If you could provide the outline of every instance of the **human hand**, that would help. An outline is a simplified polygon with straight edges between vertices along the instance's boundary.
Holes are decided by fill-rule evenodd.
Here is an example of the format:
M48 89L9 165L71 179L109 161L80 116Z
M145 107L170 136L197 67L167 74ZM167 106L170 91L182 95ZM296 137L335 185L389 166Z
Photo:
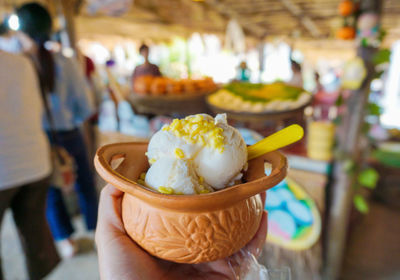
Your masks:
M243 252L248 252L252 254L256 257L260 255L267 233L267 213L264 211L258 231L252 240L239 252L230 257L212 262L196 264L180 264L162 260L150 255L140 247L129 237L125 231L121 217L121 205L123 193L109 184L102 190L100 198L98 221L95 238L98 250L99 266L101 279L105 280L116 279L120 280L131 279L138 279L142 280L153 279L167 280L172 279L208 279L206 280L234 279L241 273L240 268L240 260L243 256ZM261 194L263 202L265 199L265 193Z

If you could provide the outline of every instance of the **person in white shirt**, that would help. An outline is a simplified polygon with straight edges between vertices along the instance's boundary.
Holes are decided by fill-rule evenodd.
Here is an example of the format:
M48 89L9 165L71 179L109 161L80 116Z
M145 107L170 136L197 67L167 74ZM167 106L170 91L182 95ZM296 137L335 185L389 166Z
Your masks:
M303 81L302 72L302 68L300 64L293 60L291 60L291 64L292 76L291 80L288 82L289 84L297 87L303 88Z
M15 10L19 19L20 29L32 42L31 56L35 64L44 99L48 105L53 124L48 119L47 115L43 115L44 127L49 134L52 129L55 136L49 139L53 144L64 147L75 161L76 169L76 182L74 188L77 195L80 210L83 215L87 230L94 231L97 221L98 200L93 171L90 166L87 149L81 131L82 123L91 117L95 112L94 101L88 90L84 76L76 60L48 50L45 46L50 37L52 30L52 18L45 6L35 2L24 4ZM65 258L73 257L79 250L72 237L74 230L70 214L65 204L62 191L56 186L51 186L48 193L47 208L47 216L51 231L59 246L61 256Z
M1 115L0 120L0 222L6 209L10 208L14 218L25 254L30 279L41 279L51 271L60 260L58 255L47 223L45 214L47 193L49 186L49 178L51 171L51 166L49 144L42 127L42 103L35 71L29 60L25 57L0 51L0 111ZM0 268L0 280L2 275Z

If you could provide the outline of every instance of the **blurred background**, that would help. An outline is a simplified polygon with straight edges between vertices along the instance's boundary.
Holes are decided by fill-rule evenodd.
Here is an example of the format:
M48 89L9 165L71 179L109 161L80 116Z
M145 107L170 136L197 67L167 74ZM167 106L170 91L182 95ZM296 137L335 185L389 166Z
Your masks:
M155 132L174 118L199 113L226 113L230 124L238 128L249 145L292 123L301 124L307 133L302 141L284 149L290 165L289 177L268 192L266 208L269 212L269 232L260 262L272 271L287 271L292 279L400 279L400 1L392 0L57 0L30 1L0 0L0 66L3 120L0 124L0 164L3 169L11 161L14 169L0 173L1 211L4 215L1 236L1 254L4 279L27 279L33 272L26 272L23 253L29 245L20 245L14 219L21 234L14 206L17 196L10 191L22 190L24 183L37 183L37 179L51 175L50 171L38 170L30 177L20 181L18 173L27 174L35 167L27 167L24 162L45 156L37 147L27 151L25 145L34 145L43 134L52 145L53 161L40 163L61 170L54 159L54 146L62 146L77 167L72 182L56 184L54 177L44 185L53 187L41 199L55 244L62 261L40 274L47 279L99 279L96 254L93 242L97 214L97 197L104 183L94 172L92 161L97 147L110 143L148 140ZM39 236L42 231L39 225L30 232ZM27 213L33 205L22 205ZM33 131L39 121L42 125Z

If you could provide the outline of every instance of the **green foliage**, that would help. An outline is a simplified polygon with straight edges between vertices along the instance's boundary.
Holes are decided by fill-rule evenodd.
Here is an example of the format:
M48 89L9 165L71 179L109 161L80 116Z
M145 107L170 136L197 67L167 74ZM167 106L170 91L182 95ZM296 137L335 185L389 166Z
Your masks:
M348 173L350 173L354 171L355 165L354 161L350 159L346 159L344 162L343 166L344 170Z
M338 97L335 102L335 106L340 107L342 104L343 106L344 100L344 99L341 93L340 93Z
M358 177L358 182L363 186L370 189L374 189L376 186L379 178L379 174L378 173L375 169L371 168L367 168L360 173Z
M374 103L368 103L367 106L367 114L370 115L376 116L380 116L380 115L383 111L383 110L378 104Z
M386 72L383 70L380 71L378 71L374 74L374 78L376 79L380 78L383 74L384 73Z
M362 195L356 194L353 199L354 206L355 206L357 210L364 214L368 213L369 209L368 203L366 201Z
M361 130L364 135L367 135L369 132L371 128L371 124L367 122L364 122L361 127Z
M387 35L387 31L385 29L381 28L380 27L378 38L379 41L382 42L386 36Z
M366 38L362 38L361 41L361 46L363 47L367 47L368 45L368 40Z
M373 157L379 161L381 163L387 166L398 168L400 168L400 151L398 152L389 151L381 149L380 149L373 151Z
M390 62L390 58L391 52L389 49L380 49L372 58L372 62L376 65L377 65Z

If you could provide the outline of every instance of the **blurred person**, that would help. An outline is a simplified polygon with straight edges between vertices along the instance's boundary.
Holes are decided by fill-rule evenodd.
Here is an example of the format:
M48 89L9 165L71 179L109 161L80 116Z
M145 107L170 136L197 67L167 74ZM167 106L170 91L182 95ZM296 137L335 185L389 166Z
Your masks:
M17 54L22 52L24 48L28 50L30 49L29 42L30 42L29 38L21 32L17 31L11 31L8 26L7 22L8 18L7 18L1 23L0 24L0 50L11 53L17 53Z
M2 68L0 72L0 111L3 115L0 119L0 221L2 220L4 213L7 208L11 209L25 255L29 279L43 279L58 263L59 259L46 218L46 203L51 167L49 144L45 133L42 127L42 102L34 68L27 58L14 54L7 53L0 50L0 64ZM0 265L0 280L3 278Z
M291 65L292 75L293 73L291 80L287 83L289 84L298 87L302 88L303 86L302 68L300 64L293 60L291 60Z
M250 77L250 70L247 66L247 63L244 61L242 61L239 66L237 75L237 79L240 81L249 81Z
M141 76L161 76L161 73L158 66L149 62L149 48L146 44L142 44L139 49L139 51L140 55L144 58L144 62L143 64L136 67L133 73L132 78L133 81L137 78Z
M7 24L5 22L1 22L3 23L0 23L0 50L11 53L16 53L20 52L21 47L20 42L19 42L17 37L12 34L8 28Z
M324 90L323 86L321 82L320 76L318 72L315 72L314 75L316 86L314 92L315 93L322 92Z
M86 86L83 74L76 60L64 56L60 53L51 53L43 46L49 39L52 27L52 19L46 8L39 4L31 2L23 5L17 9L20 25L20 30L27 34L33 41L32 60L35 62L42 92L48 102L53 119L57 143L53 143L64 147L74 159L77 167L77 178L74 190L77 192L80 209L83 214L88 230L94 230L97 222L97 196L93 174L89 164L87 149L80 131L81 124L93 114L94 110L93 100L91 99ZM66 257L71 257L76 254L77 248L71 236L74 231L63 197L62 192L59 188L51 187L48 193L47 210L47 216L53 236L59 245L61 256ZM51 127L45 115L44 118L44 128L49 131Z
M222 259L210 262L195 264L181 264L162 260L149 254L135 243L127 234L124 228L121 216L121 204L123 196L123 192L108 184L101 192L99 207L99 218L95 237L98 250L100 277L102 279L139 279L143 280L162 279L166 280L185 279L205 279L209 280L226 279L239 279L245 272L241 266L245 261L244 252L254 255L257 258L261 253L266 239L268 224L266 211L264 210L258 231L250 242L240 251L232 256ZM261 196L262 201L265 202L265 191Z

